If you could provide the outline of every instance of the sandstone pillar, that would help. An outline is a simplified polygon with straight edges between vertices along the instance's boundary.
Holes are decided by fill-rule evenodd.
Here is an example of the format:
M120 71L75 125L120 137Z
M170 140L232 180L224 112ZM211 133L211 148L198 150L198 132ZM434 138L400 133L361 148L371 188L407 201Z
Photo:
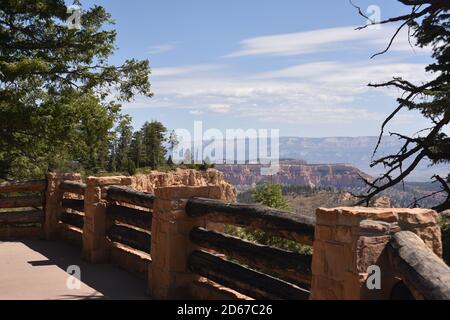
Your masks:
M59 189L59 185L61 181L61 177L55 173L47 173L47 186L46 191L45 210L45 222L44 226L46 239L49 240L55 240L58 236L58 216L61 209L61 202L63 194Z
M109 251L110 247L106 237L107 222L106 213L106 202L102 198L102 193L99 181L99 178L89 177L86 181L86 189L84 199L84 210L85 214L83 232L83 239L82 258L92 263L102 263L108 261L109 257Z
M426 209L393 209L371 208L337 208L333 209L318 209L316 215L316 227L312 270L313 274L311 299L327 300L331 299L335 300L388 299L393 288L399 281L396 271L390 263L385 249L393 234L401 230L409 230L421 237L430 249L440 256L442 255L442 246L438 221L438 215L434 211ZM367 288L368 271L374 266L379 267L381 279L381 289Z
M81 181L81 177L79 174L75 174L47 173L47 182L45 206L44 208L45 214L45 221L44 225L45 235L47 240L53 240L59 238L59 217L62 212L61 202L63 198L64 194L59 188L60 183L64 180L77 181Z
M156 299L182 299L189 298L191 287L194 281L198 281L199 277L189 271L187 264L187 260L191 252L197 248L191 242L189 236L192 229L196 227L206 227L207 223L204 218L191 218L186 215L185 208L188 199L194 197L201 197L219 199L223 197L219 187L214 186L196 187L180 186L159 188L155 190L155 199L152 222L152 231L151 254L152 262L149 268L149 292L152 297Z

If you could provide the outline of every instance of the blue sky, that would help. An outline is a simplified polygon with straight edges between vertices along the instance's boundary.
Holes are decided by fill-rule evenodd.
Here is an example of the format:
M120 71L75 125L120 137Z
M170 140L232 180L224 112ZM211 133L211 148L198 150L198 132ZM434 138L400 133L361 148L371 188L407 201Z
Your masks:
M321 137L377 135L382 120L396 106L395 99L401 93L393 90L367 88L366 83L388 80L393 76L402 76L416 82L425 80L424 66L429 61L429 50L412 50L407 41L406 34L401 34L391 52L381 57L370 60L371 55L385 48L395 26L387 26L377 30L355 31L353 27L366 23L346 0L319 0L315 1L293 0L225 0L165 0L95 1L81 1L84 8L97 4L104 6L116 21L118 51L110 61L117 64L129 58L149 59L153 72L151 80L155 95L152 99L137 97L135 102L124 104L124 111L133 117L136 129L148 120L160 120L170 129L181 128L192 129L194 120L202 120L205 128L232 129L264 128L281 130L281 136ZM406 7L393 0L354 0L361 8L377 5L383 18L406 12ZM392 130L411 133L427 126L419 115L404 112L392 126Z

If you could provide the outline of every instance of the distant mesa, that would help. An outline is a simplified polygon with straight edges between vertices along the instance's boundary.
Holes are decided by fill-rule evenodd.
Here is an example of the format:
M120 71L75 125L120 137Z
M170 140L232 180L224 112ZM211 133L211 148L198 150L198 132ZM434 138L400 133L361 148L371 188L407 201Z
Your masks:
M302 160L281 160L279 172L273 176L265 176L261 175L261 168L266 166L258 164L236 164L217 165L214 167L223 173L227 181L234 185L239 189L248 189L253 185L262 182L271 182L286 185L299 185L313 187L332 187L340 189L350 189L364 187L365 185L360 176L370 180L371 177L353 166L348 164L307 164L307 162Z

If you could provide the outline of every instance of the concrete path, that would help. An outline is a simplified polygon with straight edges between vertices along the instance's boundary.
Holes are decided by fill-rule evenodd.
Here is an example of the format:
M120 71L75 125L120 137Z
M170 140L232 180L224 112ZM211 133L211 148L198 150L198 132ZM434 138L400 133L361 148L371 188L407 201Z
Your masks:
M113 265L93 265L80 260L80 249L60 242L40 241L26 241L22 242L0 242L0 300L70 300L93 299L150 299L146 294L146 282ZM74 283L69 280L69 275L66 271L68 267L73 265L81 267L81 284L80 289L69 289L67 284Z

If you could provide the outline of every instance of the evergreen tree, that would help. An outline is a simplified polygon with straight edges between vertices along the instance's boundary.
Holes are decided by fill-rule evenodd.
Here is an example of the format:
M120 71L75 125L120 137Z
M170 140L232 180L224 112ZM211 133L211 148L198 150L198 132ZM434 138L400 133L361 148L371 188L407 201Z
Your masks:
M117 141L116 136L114 133L113 136L110 142L109 143L109 150L110 150L108 166L107 168L109 172L116 172L117 170Z
M107 63L115 50L116 31L110 28L112 19L102 6L95 6L81 12L81 30L68 28L66 21L69 15L64 0L2 0L0 7L0 120L0 178L8 179L41 176L49 169L57 169L72 163L82 164L95 171L106 164L106 153L109 137L109 131L120 110L119 101L130 101L136 93L151 97L149 78L150 71L148 61L127 60L121 65L117 66ZM116 100L109 94L113 90L118 95ZM87 109L94 117L95 121L88 118Z
M82 170L86 171L86 173L95 173L107 169L108 159L108 151L111 138L110 129L115 121L116 117L115 112L103 107L95 97L91 96L83 96L82 100L74 103L81 103L84 107L74 119L73 137L69 140L72 146L71 158L76 162L80 164Z
M145 158L145 148L143 142L143 134L141 130L134 132L133 136L130 149L131 149L130 153L130 157L131 159L134 163L136 168L139 168L145 164L144 160Z
M172 165L173 163L173 154L174 150L179 144L179 140L177 135L176 134L175 130L172 130L168 138L168 142L170 154L169 158L170 158Z
M172 157L170 154L167 160L167 164L169 167L173 167L174 165L174 161L173 163Z
M146 166L148 166L153 170L157 169L165 164L165 158L166 150L164 146L165 138L167 130L164 125L160 122L156 121L146 122L142 128L143 140L144 148L145 146Z
M117 170L122 171L127 171L130 167L130 163L131 145L132 135L133 135L131 123L132 120L130 116L127 115L122 118L116 130L119 138L118 138L116 154L117 160Z
M261 204L272 208L284 210L288 210L289 206L282 194L282 189L281 185L277 184L266 184L258 187L254 189L252 193L253 199L257 202Z

